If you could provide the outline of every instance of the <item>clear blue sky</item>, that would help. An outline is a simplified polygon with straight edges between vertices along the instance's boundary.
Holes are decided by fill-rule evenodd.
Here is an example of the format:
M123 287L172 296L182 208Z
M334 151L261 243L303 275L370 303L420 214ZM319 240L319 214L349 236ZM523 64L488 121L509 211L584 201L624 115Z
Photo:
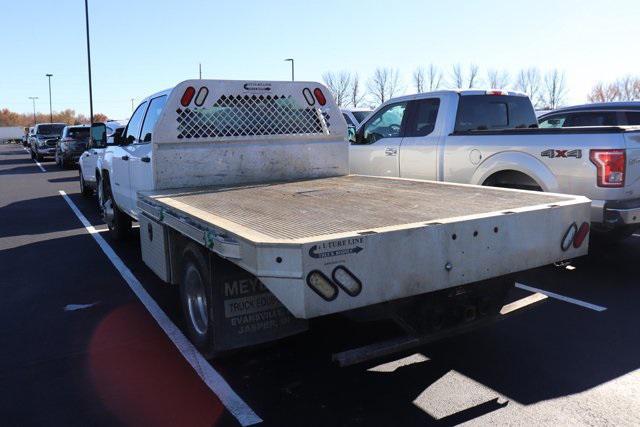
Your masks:
M188 78L197 78L198 62L202 63L204 77L236 79L289 79L290 71L283 58L296 58L296 79L319 80L323 72L330 70L357 71L365 80L378 65L399 68L407 90L411 91L410 76L416 66L434 63L448 71L453 63L478 64L483 75L488 68L507 69L514 75L521 67L537 66L543 71L554 67L565 71L569 90L568 102L583 102L592 84L630 74L640 75L640 57L638 53L640 0L514 0L456 1L398 0L385 2L273 0L266 1L138 0L90 0L94 109L113 118L125 118L130 114L131 98L139 99ZM53 110L70 108L88 114L88 99L83 0L4 0L0 17L0 33L3 48L0 70L0 108L31 112L30 96L38 96L37 111L48 112L47 72L53 74Z

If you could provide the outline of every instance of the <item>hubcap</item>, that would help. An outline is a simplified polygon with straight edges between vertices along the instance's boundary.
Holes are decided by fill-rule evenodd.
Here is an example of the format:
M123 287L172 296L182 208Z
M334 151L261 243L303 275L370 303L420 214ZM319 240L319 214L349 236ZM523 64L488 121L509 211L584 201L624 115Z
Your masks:
M111 226L114 217L114 213L113 206L111 198L105 200L104 190L102 185L99 185L98 190L99 188L98 194L99 202L102 213L103 220L107 225Z
M206 335L208 327L208 316L207 303L204 284L199 272L192 264L188 268L185 279L185 291L187 302L187 308L190 321L197 333L202 336Z

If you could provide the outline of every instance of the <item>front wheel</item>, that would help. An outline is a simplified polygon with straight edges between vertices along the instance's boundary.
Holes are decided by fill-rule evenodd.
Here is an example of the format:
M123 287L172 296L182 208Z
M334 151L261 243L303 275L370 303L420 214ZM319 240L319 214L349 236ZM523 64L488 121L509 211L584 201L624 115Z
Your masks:
M82 169L79 170L79 175L80 187L82 196L89 198L93 193L92 189L88 186L86 184L83 177Z
M120 210L116 204L107 181L106 180L100 183L98 193L99 205L102 215L103 220L107 225L113 238L118 241L126 239L130 234L132 225L131 218L126 214Z

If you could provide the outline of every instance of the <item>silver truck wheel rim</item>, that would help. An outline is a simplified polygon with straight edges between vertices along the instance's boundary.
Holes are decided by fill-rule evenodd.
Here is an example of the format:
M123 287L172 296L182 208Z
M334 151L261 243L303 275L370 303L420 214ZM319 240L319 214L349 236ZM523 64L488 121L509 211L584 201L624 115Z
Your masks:
M103 221L111 227L114 215L113 209L112 202L111 198L104 200L104 191L101 184L98 188L99 189L98 194L99 202L102 213Z
M193 265L189 265L185 280L185 290L187 302L187 307L190 321L197 333L202 336L206 335L208 327L208 314L204 283L203 282L199 272Z

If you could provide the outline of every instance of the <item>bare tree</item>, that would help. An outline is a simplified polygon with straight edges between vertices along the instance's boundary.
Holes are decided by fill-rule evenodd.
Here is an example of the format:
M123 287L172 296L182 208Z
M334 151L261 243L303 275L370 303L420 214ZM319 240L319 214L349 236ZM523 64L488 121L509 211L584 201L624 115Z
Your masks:
M462 88L464 85L464 78L462 66L459 64L454 64L452 67L451 79L453 84L454 88Z
M357 108L364 99L364 94L361 93L359 76L357 73L353 73L351 77L350 96L350 102L352 107Z
M400 90L399 71L389 68L376 68L373 75L368 82L368 90L374 102L380 104L395 96Z
M479 68L476 64L471 64L469 67L468 88L472 88L479 84Z
M342 107L347 105L349 101L349 95L351 83L351 76L349 72L345 71L341 71L337 73L331 72L327 72L322 75L323 79L333 96L338 106Z
M413 74L413 82L417 93L421 93L424 92L425 86L425 80L424 69L421 67L417 67L419 68L416 68Z
M427 70L427 77L428 87L429 91L433 91L437 89L441 86L443 77L442 73L436 65L430 64Z
M561 105L564 101L566 95L565 74L557 69L553 69L546 74L544 80L544 92L543 97L544 107L548 109L555 109Z
M500 71L494 69L490 69L487 73L487 78L488 84L490 88L499 89L503 89L509 86L510 78L509 74L506 70Z
M590 92L587 97L590 102L606 102L617 101L620 97L620 93L618 88L615 83L606 85L601 82L594 86Z
M535 107L539 107L541 102L541 87L542 81L539 70L533 66L529 68L520 70L517 76L515 86L516 90L526 93Z

